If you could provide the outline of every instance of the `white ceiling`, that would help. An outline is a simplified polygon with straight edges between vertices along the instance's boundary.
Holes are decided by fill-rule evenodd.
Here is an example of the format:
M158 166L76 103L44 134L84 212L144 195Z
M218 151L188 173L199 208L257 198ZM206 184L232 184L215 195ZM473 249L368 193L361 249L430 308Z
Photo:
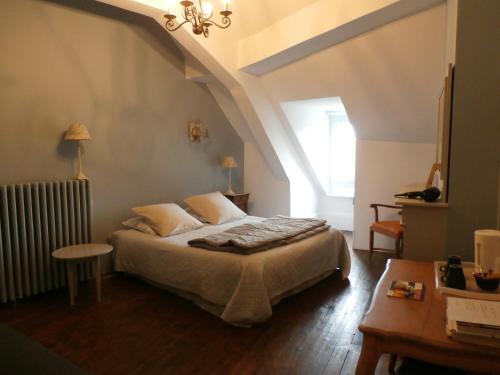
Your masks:
M244 38L268 27L274 23L298 11L304 7L319 0L231 0L230 8L233 12L232 19L231 31L234 35L236 40ZM167 0L133 0L134 2L146 5L163 11L167 10ZM207 0L214 5L215 14L223 8L224 0ZM181 6L177 4L175 14L180 15ZM217 15L213 20L217 20Z
M305 100L289 101L282 102L281 105L284 109L286 113L288 110L293 108L300 111L313 110L317 112L326 113L330 111L335 112L345 112L345 108L340 97L326 97L328 98L309 99Z
M233 19L233 26L238 33L239 39L246 37L264 29L276 22L284 18L317 1L318 0L232 0L231 7L234 12ZM215 5L219 0L213 0Z
M278 103L298 101L318 103L307 99L341 97L350 121L355 128L358 139L396 142L435 143L438 113L438 101L443 86L444 72L446 8L443 4L388 24L285 66L259 77L259 81L269 97L273 98Z

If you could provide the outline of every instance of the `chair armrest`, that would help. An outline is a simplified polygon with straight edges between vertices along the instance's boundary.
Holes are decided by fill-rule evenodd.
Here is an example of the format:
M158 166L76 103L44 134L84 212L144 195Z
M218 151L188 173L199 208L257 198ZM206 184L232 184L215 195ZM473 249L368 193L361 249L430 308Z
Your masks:
M402 209L402 206L396 205L378 204L374 203L376 204L370 204L370 207L375 209L375 221L378 222L379 220L378 208L381 207L395 209ZM400 211L399 214L401 214Z

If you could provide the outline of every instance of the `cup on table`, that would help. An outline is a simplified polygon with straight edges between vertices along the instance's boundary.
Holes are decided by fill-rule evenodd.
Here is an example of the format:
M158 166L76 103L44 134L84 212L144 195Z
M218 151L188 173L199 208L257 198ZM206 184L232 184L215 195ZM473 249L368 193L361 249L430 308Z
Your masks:
M464 273L463 268L461 264L449 264L445 278L446 286L452 288L464 290L466 289L466 282Z
M441 281L444 282L446 282L446 276L448 272L448 269L450 265L455 264L461 265L461 256L457 255L449 255L448 258L446 266L442 266L440 267L440 271L444 273L444 276L441 277Z

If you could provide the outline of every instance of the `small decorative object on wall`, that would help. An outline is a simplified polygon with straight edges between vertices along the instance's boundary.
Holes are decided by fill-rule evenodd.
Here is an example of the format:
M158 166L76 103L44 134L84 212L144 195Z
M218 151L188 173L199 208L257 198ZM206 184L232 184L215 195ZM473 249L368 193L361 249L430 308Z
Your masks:
M237 168L238 166L234 157L232 156L226 156L223 158L222 165L223 167L229 169L228 180L228 188L226 192L223 194L228 195L233 195L235 194L233 190L232 191L231 171L233 168Z
M78 155L78 173L76 177L77 180L84 180L88 179L86 175L82 172L81 157L81 145L80 141L85 140L90 140L91 138L89 133L85 125L76 123L77 124L71 124L65 135L64 140L77 141Z
M193 1L186 1L166 0L167 6L167 12L164 16L167 20L165 25L166 29L173 32L178 29L183 25L191 22L193 34L198 35L203 34L207 38L209 34L209 27L214 25L222 29L228 28L231 23L230 15L233 13L229 10L229 4L231 0L223 0L224 4L224 9L218 13L222 16L220 25L212 19L214 12L213 4L206 0L197 0L198 9ZM178 17L172 12L175 11L176 3L181 5L182 9L180 10L183 20L182 20L176 24L174 21Z
M205 140L209 139L209 134L208 127L202 123L199 119L191 120L188 124L188 135L191 142L199 143L203 140Z

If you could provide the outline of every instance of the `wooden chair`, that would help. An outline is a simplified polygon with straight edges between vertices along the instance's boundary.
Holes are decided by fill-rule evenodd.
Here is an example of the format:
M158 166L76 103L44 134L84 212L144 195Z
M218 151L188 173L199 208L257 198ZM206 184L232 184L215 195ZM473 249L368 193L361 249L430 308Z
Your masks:
M401 210L401 206L388 205L384 204L371 204L370 207L375 209L375 222L371 225L370 230L370 258L374 251L381 252L386 252L395 253L396 258L400 258L403 250L403 243L404 227L400 223L400 221L379 221L379 207L395 209ZM374 234L375 232L395 239L395 247L394 252L392 249L380 248L374 248Z

